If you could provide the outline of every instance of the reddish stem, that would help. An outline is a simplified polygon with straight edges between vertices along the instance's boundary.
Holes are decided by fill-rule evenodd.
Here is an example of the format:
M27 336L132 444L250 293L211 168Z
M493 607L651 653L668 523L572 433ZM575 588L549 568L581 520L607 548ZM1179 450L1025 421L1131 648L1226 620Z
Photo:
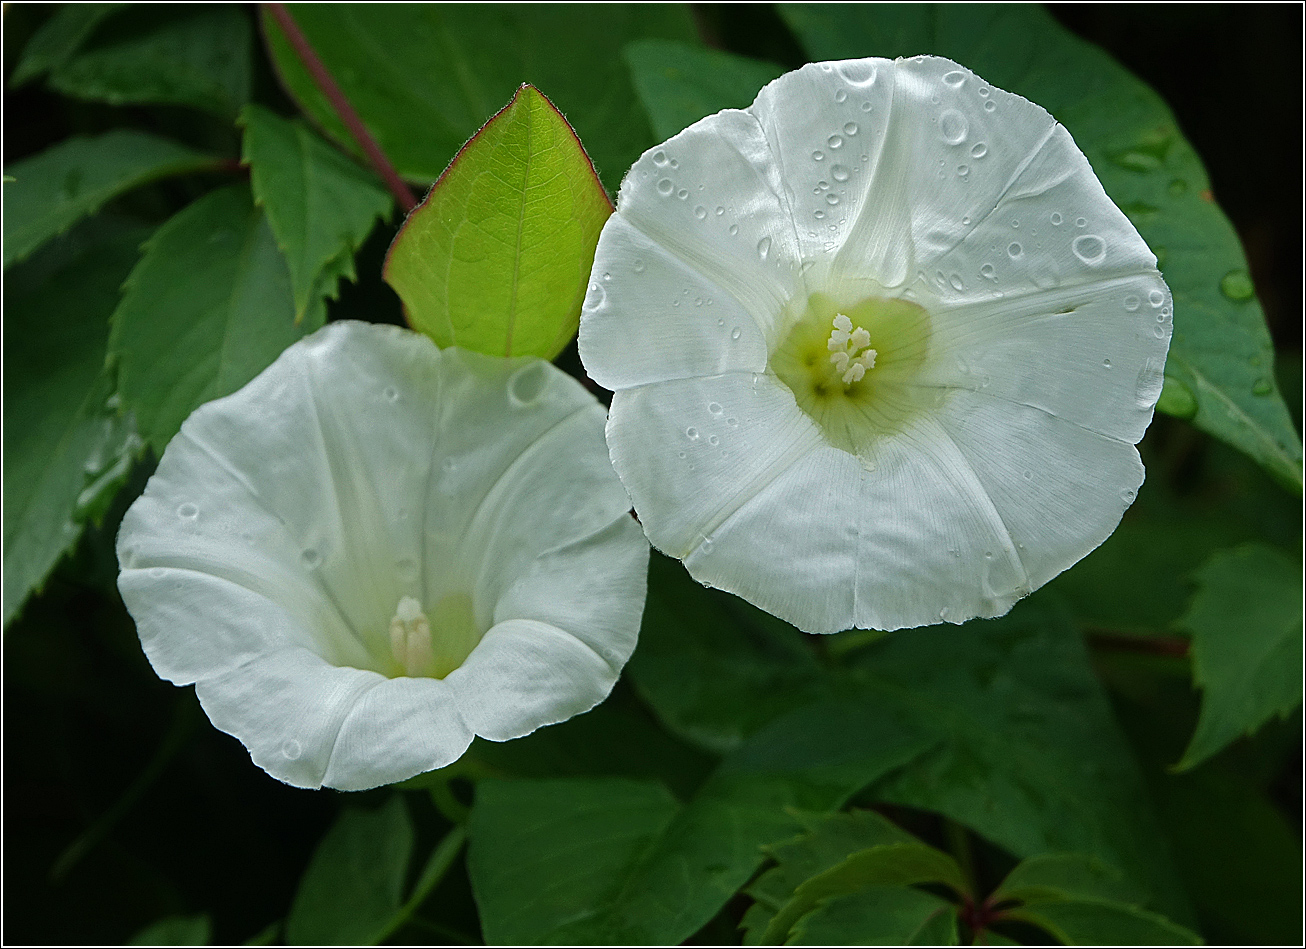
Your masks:
M333 108L350 133L362 148L369 162L393 194L405 214L411 211L417 204L415 197L369 132L361 119L283 3L266 3L266 7L275 19L317 86L327 98Z
M1117 651L1128 651L1168 657L1181 658L1188 656L1190 644L1189 640L1183 637L1170 635L1150 636L1137 636L1099 629L1088 629L1087 634L1090 644L1096 648Z

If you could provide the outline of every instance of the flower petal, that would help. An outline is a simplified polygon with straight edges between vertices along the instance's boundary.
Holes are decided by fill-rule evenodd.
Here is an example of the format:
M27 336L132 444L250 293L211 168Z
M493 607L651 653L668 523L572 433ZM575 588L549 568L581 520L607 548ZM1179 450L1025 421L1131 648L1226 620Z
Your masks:
M649 551L640 525L623 511L622 516L594 535L564 547L539 555L495 601L494 624L513 619L534 620L564 629L607 661L614 673L619 672L634 650L644 605Z
M363 790L395 782L453 763L464 753L474 737L459 708L457 692L445 681L426 677L382 679L360 695L341 726L321 783L342 790Z
M477 735L495 741L506 741L589 710L607 696L618 676L607 660L571 634L546 623L530 620L509 620L492 626L467 660L444 680L456 695L463 718Z
M772 375L734 374L653 384L614 393L606 432L613 465L631 497L649 539L659 550L683 559L736 510L805 453L824 443L813 422L798 409L792 393Z
M242 741L256 764L281 781L298 787L315 788L322 786L341 727L363 694L386 679L377 672L334 666L310 650L296 647L267 652L239 667L196 682L196 693L212 725Z
M989 300L952 308L942 304L934 307L933 357L916 380L916 385L973 390L1020 405L1032 406L1097 433L1135 444L1150 424L1163 379L1163 368L1172 328L1170 295L1159 275L1153 272L1055 289L1010 300Z
M788 300L800 260L793 221L783 194L784 183L771 158L769 145L756 119L746 111L726 110L693 125L641 157L623 179L616 215L701 276L735 298L766 335L770 333L775 315ZM626 274L625 269L612 269L599 257L595 273L610 272L614 281ZM615 285L604 289L628 295L639 290L620 291ZM643 283L643 293L654 284Z
M599 239L590 291L582 310L579 339L580 355L587 366L594 366L593 379L608 389L618 389L651 382L716 374L730 370L761 371L766 367L767 347L762 328L737 299L637 229L619 213L610 218ZM629 359L631 351L643 354L643 359Z

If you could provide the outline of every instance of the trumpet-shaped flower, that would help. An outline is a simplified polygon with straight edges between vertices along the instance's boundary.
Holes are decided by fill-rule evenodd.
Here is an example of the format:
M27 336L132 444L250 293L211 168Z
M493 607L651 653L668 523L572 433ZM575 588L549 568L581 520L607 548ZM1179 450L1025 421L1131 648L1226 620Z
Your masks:
M818 62L765 86L751 107L708 116L641 157L623 181L617 209L602 233L580 329L580 352L591 378L615 391L606 432L613 461L653 545L680 559L701 582L733 592L812 633L853 627L889 629L997 615L1087 554L1111 533L1144 480L1136 445L1153 416L1171 329L1171 298L1145 243L1105 193L1069 134L1043 109L942 58Z
M587 710L606 697L635 644L643 606L648 549L602 444L604 409L573 380L541 360L498 360L453 349L440 351L425 337L393 327L337 322L291 347L266 371L237 393L198 408L168 446L142 497L129 509L118 538L119 586L155 672L178 685L192 683L213 725L243 741L257 764L289 785L362 789L400 780L456 761L476 735L506 741Z

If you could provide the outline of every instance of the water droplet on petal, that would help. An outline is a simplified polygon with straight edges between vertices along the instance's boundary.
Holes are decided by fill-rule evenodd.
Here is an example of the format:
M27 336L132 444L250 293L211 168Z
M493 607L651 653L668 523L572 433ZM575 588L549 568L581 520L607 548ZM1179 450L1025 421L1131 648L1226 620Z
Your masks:
M659 150L653 154L653 161L655 165L662 166L666 164L667 158L665 151Z
M839 197L833 194L828 194L826 197L826 203L831 206L836 206L839 202Z
M734 327L732 330L730 335L732 340L738 340L741 336L741 329L738 327Z
M960 71L955 70L947 73L942 77L943 82L947 85L954 88L959 88L964 84L966 77L964 73Z
M644 272L646 268L645 263L641 260L637 259L634 263L633 268L635 273L639 274Z
M1154 308L1162 306L1165 298L1163 293L1159 290L1151 290L1148 295L1148 303Z
M989 280L994 280L995 269L991 264L985 263L980 268L980 275Z
M674 189L674 184L669 178L663 178L658 182L657 187L658 192L664 196L670 196Z
M721 415L723 411L722 407L719 403L711 402L707 406L710 413L714 415Z
M940 134L944 141L953 145L959 144L964 141L968 133L968 123L964 116L956 110L949 109L940 114L939 125Z
M771 248L772 242L770 236L765 236L757 243L757 251L760 258L764 260L766 259Z
M1125 297L1123 303L1124 308L1130 312L1134 312L1138 310L1141 304L1140 298L1136 295L1130 294Z
M184 520L194 520L198 517L199 511L198 507L194 504L189 502L185 502L178 507L176 512L178 517Z
M686 437L691 441L699 439L699 433L697 429L693 427L689 427L686 431Z
M970 171L969 167L965 164L958 166L957 171L958 177L964 178L968 176Z
M871 86L875 81L877 73L877 68L875 64L867 60L850 60L839 64L836 68L840 76L852 86L861 88Z
M322 559L320 554L316 549L308 548L301 553L301 560L306 568L313 569L319 566Z
M844 125L843 130L846 136L854 136L858 133L859 129L858 125L853 122L849 122Z
M708 436L708 443L714 447L719 444L719 437L715 435Z
M1136 491L1131 489L1127 489L1121 492L1121 499L1127 504L1132 504L1136 498Z
M592 282L589 285L587 294L583 304L583 308L589 310L593 310L598 308L603 305L606 295L604 290L598 283Z
M682 188L678 191L676 195L678 199L683 200L687 199L689 193L687 189Z
M736 236L738 233L738 225L734 224L731 224L727 232L732 236Z
M383 395L386 400L392 403L396 402L399 398L399 393L396 387L390 386L385 388Z
M1015 259L1020 257L1024 251L1022 247L1018 242L1013 242L1007 247L1007 252L1011 258Z
M1112 366L1111 360L1108 358L1103 360L1103 367L1109 370Z
M821 150L817 150L812 153L813 160L818 161L824 161L825 155Z
M1162 365L1153 359L1147 359L1136 380L1135 397L1138 404L1141 408L1149 409L1154 406L1161 393L1165 380Z
M706 218L707 214L707 209L700 205L695 208L694 212L696 219L702 220Z
M841 164L834 164L831 169L831 175L836 182L844 182L848 180L850 176L849 168Z
M1087 220L1083 217L1079 217L1074 222L1076 227L1082 228L1087 225Z
M846 101L848 93L845 89L840 89L835 92L834 98L837 103L841 103Z
M976 144L970 149L970 153L973 158L978 159L982 158L986 155L988 150L986 144L982 142Z
M1093 266L1100 264L1104 260L1106 253L1106 245L1104 240L1096 235L1087 234L1076 237L1072 243L1072 251L1079 260L1086 264Z
M991 100L984 102L983 109L988 112L993 112L996 108L996 104Z
M297 740L289 739L283 743L282 749L282 753L285 758L289 760L296 760L302 756L302 746Z

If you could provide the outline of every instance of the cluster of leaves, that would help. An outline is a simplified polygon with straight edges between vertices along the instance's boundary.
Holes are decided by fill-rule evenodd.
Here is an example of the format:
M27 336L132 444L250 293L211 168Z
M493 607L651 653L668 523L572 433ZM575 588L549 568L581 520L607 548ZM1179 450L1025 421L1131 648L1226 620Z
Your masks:
M1166 104L1140 80L1036 8L781 6L763 23L784 66L704 46L685 7L295 6L297 24L402 179L433 190L395 243L397 200L271 10L89 4L6 12L10 87L64 121L5 167L4 604L7 700L46 712L9 715L10 809L46 801L7 849L25 868L7 896L27 897L22 939L205 942L212 936L266 942L486 941L490 943L1037 942L1299 941L1300 836L1283 815L1301 705L1301 443L1274 376L1275 355L1241 246ZM196 405L236 390L327 317L409 322L445 345L552 357L578 371L570 341L608 197L640 152L714 110L743 106L801 50L806 59L939 53L1046 107L1071 130L1107 189L1155 250L1175 298L1175 328L1158 423L1142 446L1150 480L1116 534L1087 560L1000 620L880 636L855 632L814 640L730 597L698 588L675 562L654 558L640 645L616 694L592 713L503 746L480 742L453 768L357 798L280 789L204 722L192 698L152 679L113 587L112 531L163 448Z

